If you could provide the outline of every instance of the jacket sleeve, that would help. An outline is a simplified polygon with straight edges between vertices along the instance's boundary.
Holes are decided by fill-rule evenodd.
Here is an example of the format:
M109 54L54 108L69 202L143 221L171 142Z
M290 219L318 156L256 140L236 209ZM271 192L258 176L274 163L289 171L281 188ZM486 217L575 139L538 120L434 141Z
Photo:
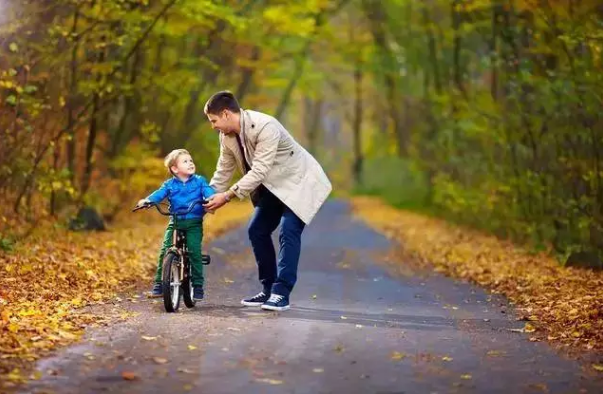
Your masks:
M168 196L169 192L169 184L170 180L167 180L162 184L160 188L150 194L147 198L147 200L151 201L151 202L156 204L162 201Z
M201 195L202 199L206 199L216 193L214 189L209 185L207 181L204 177L200 176L199 178L201 185Z
M262 183L273 166L276 157L280 136L279 130L272 122L268 122L258 134L253 160L252 158L251 169L230 189L241 199L245 198Z
M220 134L220 152L215 171L209 184L215 192L222 192L226 191L236 168L236 162L232 151L225 147L222 134Z

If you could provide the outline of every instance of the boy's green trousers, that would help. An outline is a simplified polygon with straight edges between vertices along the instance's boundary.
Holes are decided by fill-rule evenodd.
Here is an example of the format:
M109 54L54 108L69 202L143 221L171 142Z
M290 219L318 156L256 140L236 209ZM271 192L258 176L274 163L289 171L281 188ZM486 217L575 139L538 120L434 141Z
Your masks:
M204 283L204 279L201 248L203 233L202 220L198 219L188 219L186 220L178 220L176 229L186 231L186 238L189 258L192 268L192 279L194 287L202 287ZM173 245L173 239L174 223L171 219L166 229L162 246L160 251L155 278L155 282L162 282L162 262L167 250Z

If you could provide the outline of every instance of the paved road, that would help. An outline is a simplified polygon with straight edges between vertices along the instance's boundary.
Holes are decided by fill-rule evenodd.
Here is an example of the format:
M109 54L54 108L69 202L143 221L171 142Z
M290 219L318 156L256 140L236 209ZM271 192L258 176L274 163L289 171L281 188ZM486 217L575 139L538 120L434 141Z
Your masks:
M515 320L511 309L505 302L473 286L437 276L407 275L394 274L381 259L381 253L392 247L388 240L352 218L346 202L330 200L305 233L298 285L293 293L291 310L279 314L239 306L240 297L257 292L256 275L244 228L231 232L208 246L214 259L207 272L208 282L207 300L193 309L174 314L166 314L159 302L142 298L119 304L136 315L121 323L88 330L84 341L40 362L37 367L45 373L42 379L29 385L23 393L176 393L180 392L215 393L570 393L603 391L603 384L597 377L586 376L577 362L564 358L543 343L529 342L527 335L509 331L524 324Z

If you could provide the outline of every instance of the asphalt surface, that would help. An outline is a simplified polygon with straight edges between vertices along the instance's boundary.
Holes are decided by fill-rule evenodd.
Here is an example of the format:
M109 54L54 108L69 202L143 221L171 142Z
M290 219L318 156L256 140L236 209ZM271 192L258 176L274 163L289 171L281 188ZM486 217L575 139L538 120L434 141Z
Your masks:
M470 285L439 276L405 270L393 270L382 255L393 246L387 239L353 218L345 201L329 201L304 233L298 283L291 297L292 310L279 313L241 306L239 300L260 290L245 227L222 236L206 248L212 255L212 263L206 270L207 281L206 300L189 310L182 304L178 314L166 314L160 301L146 299L141 292L114 304L93 307L97 313L122 314L123 321L106 326L88 328L83 341L39 362L37 368L43 376L22 388L23 393L345 393L603 393L601 378L587 372L579 362L568 358L541 342L530 342L528 334L510 331L523 327L505 300Z

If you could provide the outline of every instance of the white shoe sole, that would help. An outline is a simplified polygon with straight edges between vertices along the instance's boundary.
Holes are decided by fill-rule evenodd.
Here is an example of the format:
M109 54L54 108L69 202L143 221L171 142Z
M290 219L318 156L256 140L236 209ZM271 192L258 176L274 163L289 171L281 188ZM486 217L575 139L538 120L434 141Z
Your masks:
M264 303L260 302L250 302L242 300L241 303L241 304L245 306L255 307L259 307Z
M290 307L289 305L282 307L273 306L265 305L261 305L261 309L275 311L282 311L290 309Z

